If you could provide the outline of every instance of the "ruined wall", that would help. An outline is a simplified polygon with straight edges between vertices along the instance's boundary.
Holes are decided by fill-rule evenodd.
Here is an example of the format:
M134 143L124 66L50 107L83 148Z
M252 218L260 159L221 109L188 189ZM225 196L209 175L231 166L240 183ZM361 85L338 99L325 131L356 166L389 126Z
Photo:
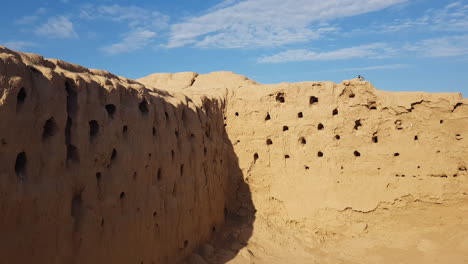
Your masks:
M46 60L36 55L16 53L0 47L0 263L174 263L181 259L223 225L231 180L237 164L223 126L223 99L196 96L189 98L183 95L147 89L139 83L101 71L91 70L57 60Z
M402 248L416 248L414 263L431 252L455 258L445 260L459 264L468 259L468 221L467 195L468 119L468 101L458 94L404 93L378 91L368 82L352 80L338 84L331 82L308 82L291 84L261 85L242 76L224 72L199 75L195 73L156 74L137 80L131 80L108 73L34 55L17 53L0 47L0 213L0 263L176 263L188 256L192 263L282 263L358 263L402 262L394 255ZM449 245L440 252L427 242L420 244L435 227L450 235L438 239ZM357 250L356 237L363 240L361 249ZM421 215L425 220L413 220Z
M239 76L228 73L215 73L204 75L180 74L155 74L138 80L149 85L154 84L185 92L218 90L225 92L227 100L226 113L226 131L234 147L244 179L248 183L257 213L252 237L242 256L246 263L311 263L326 255L322 261L333 263L348 263L352 262L377 263L382 261L411 263L411 256L427 256L427 252L418 249L420 241L433 241L430 232L441 232L446 234L440 247L448 250L442 252L432 245L431 254L454 257L448 262L461 263L467 260L468 241L461 234L467 235L468 222L459 219L467 217L468 212L462 204L466 204L468 192L468 101L459 94L442 94L411 92L386 92L377 90L368 82L356 80L345 81L339 84L331 82L309 82L289 84L261 85ZM345 246L336 244L326 246L325 242L351 239L361 236L368 239L361 252L376 247L375 252L366 252L353 259L348 257L359 252L356 239ZM374 254L380 256L393 251L392 246L403 248L414 248L411 253L399 252L400 260L389 256L382 259L364 260ZM409 233L397 238L401 231L398 226L417 230L411 239ZM427 222L410 222L413 215L426 218ZM423 260L429 263L438 263L433 257ZM277 253L282 251L288 257L282 260ZM442 213L436 206L443 205L447 211ZM303 253L306 257L297 259ZM422 258L414 258L417 263Z

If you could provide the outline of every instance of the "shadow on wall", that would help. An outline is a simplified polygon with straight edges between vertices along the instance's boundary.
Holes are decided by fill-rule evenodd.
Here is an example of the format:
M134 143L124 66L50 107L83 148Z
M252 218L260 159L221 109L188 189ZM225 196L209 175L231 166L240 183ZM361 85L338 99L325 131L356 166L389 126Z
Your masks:
M159 92L152 92L142 87L129 90L126 86L141 86L130 79L126 82L110 77L103 84L80 77L80 73L52 73L45 78L40 67L26 66L21 61L12 63L0 57L0 104L0 234L0 263L45 263L49 264L74 263L126 263L148 264L181 262L185 256L198 257L209 263L224 263L235 256L251 237L255 211L248 186L244 181L233 147L225 132L222 103L217 100L204 98L202 105L196 105L187 97L176 106L166 101ZM210 240L212 246L203 243Z
M205 263L216 264L226 263L234 258L242 248L246 246L253 232L253 226L256 210L252 200L252 196L249 185L245 182L242 171L239 166L238 159L232 143L228 137L223 123L226 119L221 113L217 115L217 123L223 127L222 139L226 147L228 175L229 182L225 192L228 198L224 211L225 217L225 223L222 229L216 232L210 242L201 246L196 250L187 258L185 263L192 264L201 264ZM224 108L224 106L214 108L219 110ZM205 107L208 101L204 102Z

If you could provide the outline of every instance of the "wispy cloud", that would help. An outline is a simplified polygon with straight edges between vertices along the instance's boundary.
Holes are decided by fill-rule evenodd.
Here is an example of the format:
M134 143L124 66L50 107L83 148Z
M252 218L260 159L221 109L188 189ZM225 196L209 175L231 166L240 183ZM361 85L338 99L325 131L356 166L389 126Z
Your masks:
M436 9L428 9L423 16L415 18L397 19L389 23L383 25L377 26L374 30L378 32L396 32L398 31L420 29L427 31L468 31L468 5L460 1L457 1L446 5L442 8Z
M321 52L316 52L303 49L288 50L269 56L265 56L258 59L258 63L282 63L287 62L310 61L346 60L344 59L363 58L372 59L385 58L390 56L397 51L385 43L372 43L372 44L357 46L356 47L344 48L331 51Z
M45 8L39 8L33 13L35 14L31 15L23 16L14 21L15 24L20 25L30 25L36 22L40 19L41 15L44 15L47 11L47 9Z
M63 16L53 17L49 18L47 22L36 29L35 33L39 35L51 38L64 38L62 39L71 38L77 38L78 34L75 32L73 24L67 17Z
M151 31L141 30L143 31L135 31L127 33L123 38L121 42L117 43L107 46L101 48L104 52L111 55L116 54L125 53L141 49L148 45L153 41L157 34Z
M128 33L123 34L121 40L117 43L102 47L101 50L110 55L130 52L141 49L152 43L160 31L168 28L169 17L157 11L151 10L136 6L123 6L115 4L113 5L86 5L80 12L79 17L88 20L97 20L110 21L124 24Z
M4 42L3 45L10 49L21 51L25 51L26 49L31 47L38 46L38 44L34 42L22 41L6 41L8 42Z
M317 52L304 49L296 49L283 51L273 55L261 57L256 61L260 63L278 63L308 61L320 61L343 60L360 58L361 59L380 59L405 56L408 57L448 57L468 55L468 35L461 35L459 36L447 36L420 40L413 43L375 43L340 49L329 51ZM396 64L394 65L402 66L402 64ZM372 70L370 67L366 70ZM372 68L376 70L381 68Z
M359 67L349 68L337 69L326 71L329 72L333 72L352 71L364 71L383 70L401 69L405 69L410 68L413 66L406 64L390 64L388 65L379 65L375 66Z
M130 28L142 28L154 30L168 27L168 23L169 17L157 11L147 9L135 6L123 6L115 4L113 5L88 5L81 9L79 16L80 18L90 20L103 20L126 23Z
M408 44L404 46L405 50L411 51L425 57L447 57L468 55L468 35L462 35L460 36L450 36L430 39L422 40L412 44Z
M331 0L327 1L311 0L248 0L237 3L233 1L225 1L226 8L216 8L204 15L190 18L184 22L172 25L167 47L171 48L192 45L199 47L215 47L230 48L276 46L292 43L303 42L318 38L323 33L333 31L334 27L323 22L339 18L353 16L383 9L396 4L405 2L407 0Z

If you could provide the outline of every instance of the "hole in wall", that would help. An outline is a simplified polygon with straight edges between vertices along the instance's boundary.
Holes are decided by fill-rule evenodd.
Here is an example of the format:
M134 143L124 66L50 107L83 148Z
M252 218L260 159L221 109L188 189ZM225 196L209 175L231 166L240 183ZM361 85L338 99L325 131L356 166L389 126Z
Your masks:
M356 151L354 151L354 156L356 157L360 157L361 156L360 152Z
M253 158L254 158L254 162L256 162L257 161L259 157L258 153L254 153Z
M299 142L303 145L305 145L307 143L305 138L303 137L302 136L299 140Z
M157 175L157 180L160 181L161 181L162 177L162 169L160 168L158 168Z
M309 170L310 169L309 166L304 166L305 170Z
M283 131L285 131L289 130L288 126L283 126Z
M75 146L71 144L67 145L67 161L79 161L79 155L78 148Z
M310 96L309 100L309 104L311 105L315 104L319 102L319 99L318 98L314 96Z
M285 159L289 159L290 157L290 156L286 154L284 157Z
M403 129L402 122L401 120L396 120L394 124L396 125L396 129L398 130L402 130Z
M148 107L148 103L147 103L146 99L143 99L139 104L139 109L140 111L143 115L147 115L149 111Z
M332 115L338 115L338 109L334 109L332 112Z
M418 140L418 136L416 136L418 135L414 136L414 140Z
M115 160L117 156L117 152L115 148L112 150L111 157L111 161L114 161Z
M165 117L166 121L169 121L169 116L168 112L163 113L165 114Z
M24 87L22 87L18 93L17 96L17 110L19 110L19 109L24 103L27 97L27 95Z
M378 143L378 136L373 136L372 139L373 144L374 143Z
M278 93L276 97L276 101L280 103L284 103L285 101L284 94L282 93Z
M360 126L361 127L362 126L361 121L360 119L355 121L354 130L358 130Z
M26 174L27 157L25 152L22 152L18 154L17 155L15 163L15 171L16 175L20 178L25 178Z
M152 135L155 136L156 136L156 129L154 126L152 129Z
M265 121L272 119L271 118L269 113L268 112L265 118Z
M395 158L396 157L400 156L400 154L398 153L394 153Z
M297 114L298 118L303 118L303 114L304 113L300 112Z
M442 124L444 123L444 120L440 120L439 123Z
M96 176L96 180L99 182L101 180L102 176L101 172L98 172L94 175Z
M126 125L125 124L122 128L122 133L123 135L127 135L128 130L128 126Z
M94 139L99 132L99 125L97 121L96 120L92 120L90 121L89 122L89 131L90 139Z
M266 142L267 146L268 145L274 144L273 143L271 139L267 139Z
M237 112L235 112L235 116L239 116L239 113Z
M45 140L55 135L58 129L55 121L53 117L47 120L46 121L43 127L42 139Z
M338 140L340 140L341 136L340 138L340 135L335 135L335 139Z
M324 125L321 123L319 123L317 127L318 130L323 130L324 129Z
M349 98L354 98L355 96L354 92L353 94L352 92L349 96Z
M188 242L189 244L188 240L185 240L184 243L184 248L187 248L188 246Z
M155 210L152 215L154 217L158 216L157 215L157 212Z
M180 169L180 176L183 176L184 174L184 164L181 164Z
M113 118L116 111L116 106L112 104L109 104L105 105L105 108L107 112L109 117L112 118Z
M317 154L318 157L323 157L324 153L323 155L323 152L319 151Z
M119 196L119 198L122 199L120 200L125 199L126 195L126 193L125 192L121 192Z

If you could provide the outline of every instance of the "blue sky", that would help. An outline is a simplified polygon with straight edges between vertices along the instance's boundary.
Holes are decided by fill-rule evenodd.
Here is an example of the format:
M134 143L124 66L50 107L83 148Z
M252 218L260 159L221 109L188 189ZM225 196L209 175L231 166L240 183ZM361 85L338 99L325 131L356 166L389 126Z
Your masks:
M17 0L2 2L2 15L0 19L0 44L16 50L41 54L46 57L60 59L92 68L103 69L125 77L138 78L157 72L170 72L193 71L200 73L216 71L232 71L262 83L332 80L337 82L363 75L379 89L395 91L461 92L468 97L468 0L224 0L121 1L99 0L92 1L64 0L34 1L30 0Z

